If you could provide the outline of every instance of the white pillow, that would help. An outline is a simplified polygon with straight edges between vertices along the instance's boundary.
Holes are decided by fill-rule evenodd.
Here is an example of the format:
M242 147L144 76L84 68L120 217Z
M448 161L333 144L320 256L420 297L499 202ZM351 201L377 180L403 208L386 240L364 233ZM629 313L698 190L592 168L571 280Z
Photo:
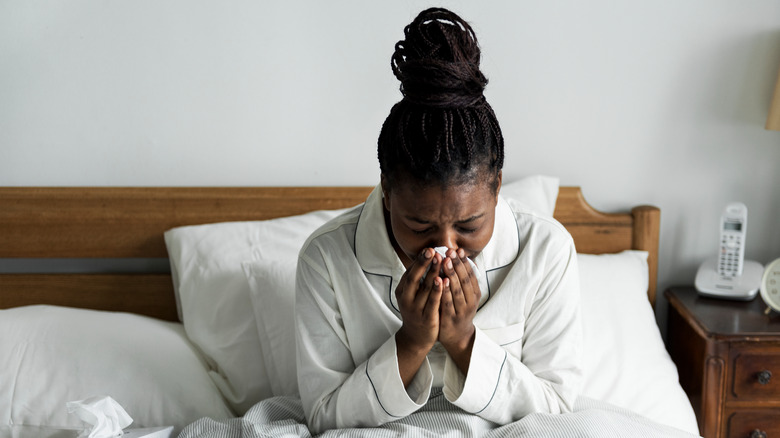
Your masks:
M247 262L243 265L250 288L250 295L257 321L263 359L269 376L273 394L298 396L298 389L296 364L295 310L295 283L297 258L287 258L276 261Z
M500 190L500 194L514 205L540 214L549 217L553 216L559 189L559 179L554 177L539 175L525 177L519 180L503 184Z
M213 370L212 377L234 410L241 416L257 402L273 395L269 378L263 365L258 326L250 299L249 285L242 269L242 262L249 261L297 260L297 253L307 237L319 226L344 210L334 210L264 221L231 222L181 227L166 231L165 236L180 313L187 335L204 354Z
M584 376L583 394L629 409L654 420L698 435L697 422L690 402L679 384L677 370L666 350L657 326L653 310L647 297L648 279L647 253L643 251L625 251L620 253L599 255L577 254L580 275L584 348L583 368Z
M233 414L209 376L205 362L186 336L181 324L130 314L38 305L0 310L0 414L3 425L35 427L84 428L80 419L67 413L66 402L97 396L109 396L115 399L133 419L132 428L173 425L178 430L204 416L220 419L231 418Z

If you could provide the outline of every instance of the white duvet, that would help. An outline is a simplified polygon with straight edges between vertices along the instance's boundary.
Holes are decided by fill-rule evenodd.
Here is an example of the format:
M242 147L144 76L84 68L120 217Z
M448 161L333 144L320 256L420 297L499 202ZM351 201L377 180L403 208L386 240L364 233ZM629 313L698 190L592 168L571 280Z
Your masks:
M433 392L427 404L419 411L403 419L373 428L356 428L329 430L317 436L322 437L437 437L599 437L612 438L616 436L643 437L692 437L696 436L670 426L664 425L627 410L582 396L575 405L574 412L565 414L532 414L507 425L499 426L474 415L466 413L447 402L440 390ZM275 397L256 404L241 418L219 421L206 418L197 421L184 429L178 438L283 437L309 437L314 436L308 430L300 400L293 397Z

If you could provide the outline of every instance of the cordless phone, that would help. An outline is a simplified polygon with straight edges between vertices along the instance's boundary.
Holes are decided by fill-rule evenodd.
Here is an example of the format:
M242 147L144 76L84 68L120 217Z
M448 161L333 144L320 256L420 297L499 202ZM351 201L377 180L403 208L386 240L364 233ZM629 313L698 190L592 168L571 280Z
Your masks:
M743 270L745 241L747 222L747 208L744 203L735 202L727 205L721 217L721 221L719 251L717 265L718 273L720 276L730 278L742 275Z
M739 201L728 204L722 213L720 223L718 252L717 256L706 259L700 266L697 272L695 280L695 286L699 294L711 297L738 300L752 300L758 294L764 267L758 262L744 259L747 222L747 206Z

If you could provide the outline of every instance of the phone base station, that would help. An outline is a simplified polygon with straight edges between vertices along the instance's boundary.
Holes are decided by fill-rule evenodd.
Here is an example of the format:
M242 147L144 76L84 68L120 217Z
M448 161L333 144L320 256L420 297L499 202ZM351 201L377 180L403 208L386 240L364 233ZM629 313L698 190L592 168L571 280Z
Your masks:
M700 295L717 298L746 301L750 301L756 297L758 293L764 269L762 265L756 261L746 260L743 261L743 270L742 275L733 277L723 277L718 274L716 268L717 258L713 258L705 261L698 269L695 280L695 287Z

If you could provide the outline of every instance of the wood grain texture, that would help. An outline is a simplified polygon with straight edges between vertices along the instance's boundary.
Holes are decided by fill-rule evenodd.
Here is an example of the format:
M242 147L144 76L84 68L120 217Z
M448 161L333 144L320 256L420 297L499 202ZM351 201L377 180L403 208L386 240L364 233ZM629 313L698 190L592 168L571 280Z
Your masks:
M140 314L171 321L177 321L178 317L170 274L2 274L0 278L0 308L8 308L29 305L46 304L109 311L121 311Z
M728 438L734 437L739 438L743 437L748 438L765 436L769 438L780 436L780 421L776 420L780 417L780 409L773 409L750 410L739 410L729 411L727 415L728 420L726 431L721 436Z
M731 386L730 400L746 400L750 401L761 400L780 400L780 347L768 347L751 351L750 347L744 347L738 353L733 355L734 379ZM766 380L760 380L758 375L762 372L768 372Z
M300 214L314 210L343 208L356 205L364 201L373 188L367 187L268 187L246 188L235 187L217 188L154 187L94 188L32 188L28 187L12 188L5 187L0 190L0 257L35 258L84 258L97 257L118 258L149 257L167 257L163 236L164 231L179 226L230 221L263 220Z
M589 205L585 199L579 187L561 187L559 193L554 213L554 217L566 227L573 237L578 252L593 254L612 253L632 248L633 219L631 215L626 213L613 214L600 212Z
M179 226L231 221L264 220L306 213L310 211L351 207L364 201L374 187L56 187L0 187L0 258L167 258L163 234L167 230ZM175 319L176 309L169 275L131 274L0 274L0 308L43 303L147 314L165 319ZM660 212L656 207L641 206L625 213L603 213L591 207L585 200L579 187L560 187L554 216L572 233L578 251L597 254L618 252L627 249L642 249L650 252L650 287L647 298L654 304Z

